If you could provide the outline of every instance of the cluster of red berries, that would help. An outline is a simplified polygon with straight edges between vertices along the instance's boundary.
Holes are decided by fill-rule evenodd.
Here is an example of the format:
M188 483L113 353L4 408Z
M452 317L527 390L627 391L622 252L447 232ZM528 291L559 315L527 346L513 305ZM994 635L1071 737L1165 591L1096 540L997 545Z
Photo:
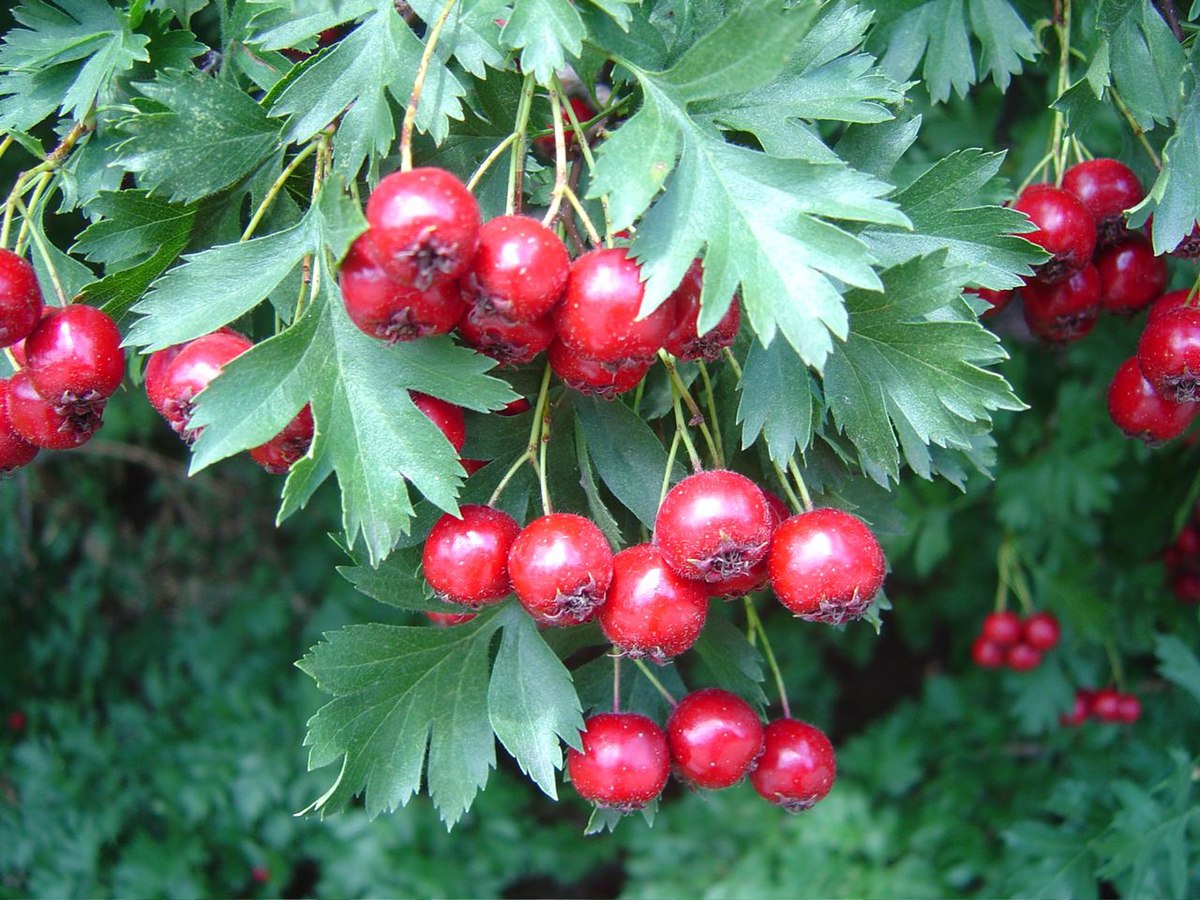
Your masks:
M1065 726L1078 726L1091 717L1104 722L1132 724L1140 718L1142 711L1141 701L1136 695L1122 693L1113 688L1106 688L1096 691L1078 689L1071 712L1060 716L1060 723Z
M572 261L560 237L537 221L520 215L499 216L483 224L476 199L454 175L439 168L419 168L386 176L371 194L365 207L369 229L354 242L341 268L340 283L345 308L352 321L367 334L392 343L455 331L466 344L506 365L523 365L545 350L554 372L569 386L582 392L610 397L633 388L644 377L660 347L683 359L713 358L737 336L741 314L734 298L720 323L701 337L696 331L701 285L700 263L695 261L676 291L651 313L639 319L644 296L640 267L623 248L597 248Z
M1163 552L1163 560L1167 575L1176 598L1181 603L1192 605L1200 604L1200 513L1193 513L1192 517Z
M972 644L972 657L976 665L985 668L1000 668L1006 666L1016 671L1030 671L1040 664L1044 653L1052 649L1058 644L1061 632L1057 618L1051 613L1044 611L1033 613L1023 620L1012 611L996 611L985 617L979 634Z
M797 719L781 718L764 727L755 710L740 697L722 689L710 688L692 692L675 705L664 731L648 717L628 712L600 713L589 718L581 735L582 750L568 750L568 773L578 794L598 806L627 812L644 806L659 796L673 768L678 778L693 788L714 790L730 787L748 775L753 788L768 801L796 813L810 808L829 793L836 776L836 761L832 744L821 730Z
M27 260L8 250L0 250L0 347L7 347L19 368L8 380L0 380L0 473L9 473L29 463L41 449L68 450L84 445L101 426L104 407L123 379L125 362L120 333L111 318L97 308L79 304L46 308L33 268Z
M144 371L144 387L150 404L186 443L192 444L200 432L191 423L196 398L222 370L225 365L252 347L254 342L230 328L224 328L185 343L170 346L151 354ZM250 455L262 468L273 474L285 474L294 462L307 454L313 436L314 424L310 408L307 404L281 432L269 441L250 450Z

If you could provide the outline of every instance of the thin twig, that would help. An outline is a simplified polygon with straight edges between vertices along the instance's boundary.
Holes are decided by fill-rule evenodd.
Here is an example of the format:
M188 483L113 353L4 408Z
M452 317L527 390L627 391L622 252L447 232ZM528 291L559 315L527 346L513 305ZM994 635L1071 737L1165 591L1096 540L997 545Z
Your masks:
M446 0L439 15L432 26L427 36L426 43L416 74L413 88L408 101L402 125L400 145L401 161L401 171L408 171L412 169L412 155L411 146L416 114L431 60L442 29L453 7L457 0Z

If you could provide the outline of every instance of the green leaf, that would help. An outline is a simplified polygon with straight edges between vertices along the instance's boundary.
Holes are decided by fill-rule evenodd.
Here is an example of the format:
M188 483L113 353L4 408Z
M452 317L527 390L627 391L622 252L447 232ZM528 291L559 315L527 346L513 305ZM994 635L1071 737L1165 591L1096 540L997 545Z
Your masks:
M761 654L748 642L743 632L722 616L710 615L695 645L695 649L712 676L715 684L735 693L752 703L761 707L767 705L767 698L761 687L764 676Z
M969 10L972 29L982 46L979 61L979 72L981 77L991 76L1001 91L1007 91L1012 75L1021 74L1023 67L1022 60L1031 61L1037 57L1037 46L1030 31L1011 4L1005 0L970 0Z
M570 674L542 637L533 621L519 606L510 603L500 613L498 618L504 628L488 689L488 714L493 731L524 772L550 797L557 799L555 772L564 766L560 739L581 750L580 733L584 727L580 704Z
M899 446L907 462L922 477L932 477L926 444L969 450L975 437L990 424L992 410L1023 408L1002 376L983 368L1007 357L995 336L977 323L959 300L963 272L943 267L943 253L909 262L884 273L884 293L853 291L846 296L852 319L851 337L831 357L824 376L825 397L837 426L852 439L862 459L881 483L899 478Z
M143 296L151 283L156 279L177 259L187 242L189 234L176 234L169 242L165 243L150 257L139 264L112 272L101 279L87 284L80 295L87 302L98 306L112 318L120 324L128 313L133 304Z
M89 207L90 212L99 217L80 234L70 252L84 255L85 259L110 266L131 261L158 250L161 246L185 241L190 234L196 211L195 207L169 203L138 190L104 191Z
M501 32L501 40L504 46L521 51L520 60L522 72L532 72L539 84L549 85L556 71L564 67L568 60L579 56L586 30L579 13L569 0L514 0L511 12Z
M488 75L487 67L498 70L503 69L506 55L500 44L501 26L498 22L505 19L508 0L464 0L455 4L445 24L438 47L439 56L452 55L463 68L477 79L486 79ZM416 0L409 5L426 24L435 21L444 5L443 0Z
M248 42L262 46L265 50L278 50L303 46L306 50L314 48L317 42L311 39L323 31L369 13L378 8L377 0L341 0L331 3L326 0L255 0L249 26L252 34Z
M1022 214L1008 208L972 205L980 192L994 179L1003 160L1003 154L971 150L956 151L933 165L893 198L913 224L912 232L879 228L868 229L863 236L881 263L892 266L945 249L947 265L965 268L968 278L963 282L999 290L1021 286L1021 276L1032 274L1032 266L1049 258L1045 252L1016 235L1036 229Z
M1200 94L1194 88L1187 98L1174 133L1164 147L1162 157L1163 166L1146 198L1136 209L1130 220L1131 227L1140 225L1153 213L1152 241L1156 254L1171 252L1193 230L1200 219L1200 193L1195 190L1194 180L1196 171L1200 171Z
M428 746L428 790L443 820L451 827L469 807L495 763L495 748L487 712L488 648L499 623L494 614L485 613L468 623L448 629L369 625L351 626L328 635L296 665L334 697L310 719L305 745L310 747L310 770L344 759L336 784L306 811L337 813L345 808L355 794L365 790L366 811L371 817L405 804L419 789Z
M663 475L667 464L667 453L647 424L623 404L590 397L580 399L576 404L577 420L587 445L588 452L599 476L620 502L630 509L647 528L652 528L657 512ZM672 481L683 477L682 469L676 461Z
M590 516L600 529L613 548L620 549L623 545L620 527L608 509L600 495L595 479L586 440L582 432L582 428L577 417L575 423L576 437L575 442L581 483L587 499Z
M1161 634L1156 636L1155 653L1159 660L1159 671L1164 678L1191 694L1196 701L1200 703L1200 661L1193 650L1181 639L1173 635Z
M261 107L235 85L203 75L197 70L159 72L156 80L136 85L143 98L132 101L138 111L116 122L117 132L125 138L117 147L118 162L131 172L140 173L140 183L152 193L166 193L171 201L194 201L215 193L248 175L278 148L278 125L270 121Z
M1149 130L1157 123L1164 123L1178 116L1185 61L1184 51L1150 0L1141 0L1130 5L1109 37L1109 49L1112 77L1130 111L1144 129Z
M376 567L361 564L338 567L338 572L360 592L382 603L400 609L415 611L429 611L446 613L463 612L462 607L440 601L427 587L420 573L421 548L407 548L392 553Z
M790 346L781 341L775 341L767 348L754 341L745 362L736 420L742 424L742 448L747 449L761 436L765 436L770 459L781 463L791 457L795 450L805 450L811 442L814 422L812 378L807 367Z

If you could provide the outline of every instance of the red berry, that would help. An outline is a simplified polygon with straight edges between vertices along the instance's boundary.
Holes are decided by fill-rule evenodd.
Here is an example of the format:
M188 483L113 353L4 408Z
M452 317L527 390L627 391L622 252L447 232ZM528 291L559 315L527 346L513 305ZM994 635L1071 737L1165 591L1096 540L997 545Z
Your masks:
M1003 649L1013 646L1021 640L1022 628L1020 617L1014 613L1006 610L993 612L986 616L981 627L981 637Z
M223 366L253 346L252 342L236 332L219 331L196 339L187 344L167 366L161 381L162 412L175 431L189 444L199 435L190 425L195 399L222 370Z
M595 115L595 111L585 100L572 96L569 101L577 121L582 127ZM554 134L534 138L533 145L538 151L549 157L555 156L555 139ZM564 126L564 142L568 153L572 150L576 139L574 130L571 126L568 114L564 109L561 113ZM545 127L554 127L552 122Z
M1063 176L1062 188L1079 199L1095 219L1099 243L1106 246L1115 243L1127 236L1123 211L1137 205L1145 197L1145 190L1135 173L1119 161L1109 158L1097 158L1081 162L1067 169Z
M1116 709L1116 720L1127 724L1131 724L1141 719L1142 707L1140 700L1136 695L1128 694L1119 694Z
M392 343L448 333L455 327L465 308L458 282L452 279L440 280L423 288L418 288L389 275L380 263L381 253L375 243L376 232L367 231L353 243L340 271L339 281L344 305L349 317L360 330L373 337Z
M125 359L120 333L112 319L96 307L77 305L49 308L25 341L26 370L33 386L44 399L57 404L79 404L107 398L118 388L124 375Z
M1107 404L1110 418L1126 435L1154 444L1172 440L1185 432L1200 411L1200 404L1175 402L1160 395L1143 375L1136 358L1130 358L1121 365L1109 386Z
M581 735L582 751L569 747L567 763L572 784L581 797L601 807L629 811L641 808L660 794L669 776L669 755L666 737L661 729L650 719L633 713L600 713L589 718Z
M481 220L477 202L459 179L441 168L425 167L391 174L383 178L367 200L366 213L384 269L405 286L425 290L438 281L453 281L465 274L477 250Z
M1031 331L1038 337L1046 341L1066 343L1077 340L1085 336L1094 326L1100 310L1101 286L1099 275L1093 266L1087 265L1082 269L1053 284L1043 284L1035 281L1028 284L1021 290L1024 317Z
M832 745L824 733L808 723L785 718L770 723L765 730L763 752L750 776L751 783L757 792L767 800L791 812L798 812L809 809L828 794L836 778L836 759Z
M772 538L769 561L772 588L782 603L797 616L806 620L838 624L861 617L868 609L882 585L885 573L885 559L878 541L866 523L852 514L833 508L822 508L790 517L777 527Z
M583 356L570 349L561 340L554 340L548 349L548 361L555 374L570 388L586 395L593 395L608 399L632 389L642 380L652 364L652 360L622 360L614 362L600 362Z
M439 627L451 627L468 622L476 617L476 613L446 613L430 611L424 613L431 623Z
M1060 715L1060 723L1064 726L1078 726L1088 719L1092 713L1093 691L1077 690L1071 713Z
M514 416L519 415L532 409L532 406L526 397L519 397L509 403L495 414L502 416Z
M709 688L690 693L681 700L671 713L666 729L671 758L678 774L692 785L707 789L719 789L731 786L743 778L763 749L764 728L757 714L747 702L736 695L721 689Z
M1186 259L1190 260L1200 258L1200 223L1194 225L1192 231L1180 241L1180 242L1174 249L1170 251L1170 255L1176 258Z
M29 463L38 454L38 447L29 442L14 430L8 414L8 397L10 386L9 380L0 380L0 476L7 475Z
M967 291L976 295L990 305L990 309L985 310L981 315L986 318L997 314L1007 307L1014 297L1014 291L1010 289L1004 290L996 290L979 287L980 288L966 288Z
M1147 306L1160 296L1170 277L1165 259L1155 255L1149 243L1144 238L1136 237L1101 252L1096 259L1095 265L1101 281L1101 306L1106 310L1119 314L1131 314Z
M1000 668L1005 664L1006 656L1006 647L989 640L981 634L974 639L971 650L973 660L976 666L989 669Z
M661 348L675 321L675 301L669 298L645 318L638 319L644 294L639 264L622 248L594 249L575 260L570 269L565 299L556 311L556 325L560 340L573 351L598 362L613 363L651 357Z
M520 528L514 519L502 511L483 505L465 505L460 508L461 519L446 513L436 522L425 543L422 558L425 577L438 596L445 601L476 607L499 601L509 594L512 588L507 568L507 555Z
M463 410L456 405L436 397L415 391L410 391L410 396L414 404L442 433L453 447L456 453L461 453L466 440L466 428Z
M1005 661L1008 667L1016 671L1029 671L1041 664L1042 652L1027 643L1019 643L1007 649Z
M1200 574L1191 572L1181 572L1172 578L1172 590L1178 602L1187 605L1193 605L1200 604Z
M314 433L314 423L310 406L306 404L281 432L269 441L248 451L254 461L270 474L286 474L294 463L308 453Z
M518 599L535 620L542 624L571 625L589 621L603 602L613 575L613 555L607 540L596 525L584 517L566 513L554 513L535 519L522 529L509 550L508 569Z
M1060 281L1081 270L1090 263L1096 244L1096 227L1094 219L1085 206L1072 194L1045 184L1036 184L1025 189L1012 207L1026 214L1037 227L1036 231L1021 236L1051 253L1052 258L1038 267L1035 278L1046 284Z
M1094 694L1092 702L1092 714L1101 720L1107 722L1115 722L1120 720L1120 702L1121 694L1113 688L1104 688Z
M497 314L511 321L531 321L547 315L561 299L567 282L570 259L562 240L553 232L534 219L522 216L500 216L485 223L479 231L479 249L463 281L464 296L480 313Z
M1022 642L1040 652L1048 651L1054 648L1059 642L1061 632L1058 620L1053 614L1047 611L1039 611L1028 616L1021 625Z
M675 572L684 578L701 580L713 585L742 577L766 555L773 528L772 513L763 493L750 478L728 470L712 470L693 474L670 489L658 510L654 530L654 543Z
M520 366L528 363L549 347L555 336L553 317L549 315L531 321L513 322L498 314L485 312L474 306L468 306L458 325L459 334L467 345L505 366Z
M692 262L680 284L670 296L676 305L675 322L664 343L665 349L674 356L683 360L703 360L711 362L717 359L724 348L732 345L740 328L741 318L740 310L736 295L731 299L728 310L714 327L702 335L698 335L697 328L702 288L703 272L701 260L697 259Z
M102 399L76 404L57 404L44 400L36 391L28 378L26 369L21 369L10 378L7 399L7 410L9 422L16 433L30 443L42 449L65 450L76 448L87 442L102 425L102 415L106 400Z
M1138 342L1137 360L1143 375L1162 396L1180 403L1191 403L1200 400L1200 309L1185 307L1148 323Z
M251 878L254 882L262 884L270 880L270 874L267 868L260 866L256 866L251 869Z
M633 659L648 656L658 664L689 649L700 634L706 618L708 597L702 583L681 578L667 564L657 547L641 543L615 555L613 562L613 576L605 602L600 608L597 617L605 637Z
M165 375L168 367L184 348L186 344L176 344L152 353L147 360L143 372L143 385L148 399L153 409L166 418L166 405L168 398L165 394Z
M1172 312L1188 306L1188 290L1183 289L1166 293L1153 302L1149 309L1147 320L1147 325L1154 322Z
M27 725L27 716L23 711L17 710L10 713L8 720L8 725L11 730L17 732L23 731Z
M43 298L33 267L26 259L6 249L0 249L0 347L10 346L26 338L36 326L43 312Z
M710 597L734 598L767 588L770 579L769 566L769 544L768 551L763 558L748 569L743 575L718 582L706 583ZM763 495L767 502L771 513L771 533L790 515L790 511L782 499L772 492L763 490Z

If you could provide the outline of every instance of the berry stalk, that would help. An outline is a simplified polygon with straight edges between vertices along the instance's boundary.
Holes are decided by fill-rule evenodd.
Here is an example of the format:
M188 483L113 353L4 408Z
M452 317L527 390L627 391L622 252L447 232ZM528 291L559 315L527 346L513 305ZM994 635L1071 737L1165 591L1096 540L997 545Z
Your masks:
M526 150L526 137L535 84L532 73L527 73L524 79L514 126L515 137L512 147L506 203L506 215L512 215L520 211L522 203L524 161Z
M413 167L411 146L416 114L428 70L429 64L443 28L456 0L446 0L428 35L425 48L418 66L402 124L400 145L401 163L401 171L410 171Z
M743 600L749 627L757 634L760 641L777 689L784 718L791 719L790 705L781 671L772 649L765 629L749 595L744 595Z

